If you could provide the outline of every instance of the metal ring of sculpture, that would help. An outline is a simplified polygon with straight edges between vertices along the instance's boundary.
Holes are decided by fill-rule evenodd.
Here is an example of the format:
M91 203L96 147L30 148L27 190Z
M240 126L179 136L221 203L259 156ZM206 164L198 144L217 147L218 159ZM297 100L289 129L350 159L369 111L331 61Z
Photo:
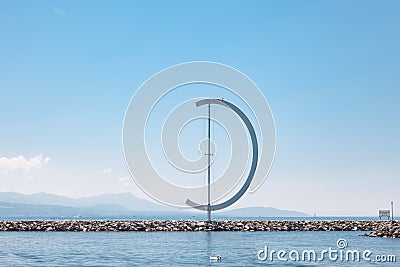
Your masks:
M208 104L216 104L225 106L229 108L237 114L241 119L248 129L252 144L252 162L248 176L245 182L239 191L233 196L229 199L219 204L211 205L203 204L205 205L198 204L194 202L189 199L186 200L186 204L196 209L203 210L209 210L213 211L223 209L233 204L240 199L245 192L246 192L250 185L254 176L257 167L258 159L258 144L256 134L252 124L248 118L238 107L231 103L225 100L221 99L204 99L196 102L196 107Z

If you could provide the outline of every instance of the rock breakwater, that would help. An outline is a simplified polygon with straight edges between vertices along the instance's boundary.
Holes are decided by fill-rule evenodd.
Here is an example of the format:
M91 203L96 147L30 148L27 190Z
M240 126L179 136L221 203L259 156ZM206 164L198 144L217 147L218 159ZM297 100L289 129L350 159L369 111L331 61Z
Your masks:
M384 224L378 224L374 231L363 235L373 237L381 237L396 238L400 238L400 223L396 221L392 222L388 222Z
M0 231L70 231L74 232L83 231L144 231L148 232L161 231L246 231L250 232L257 231L374 231L365 235L372 236L376 233L376 236L388 236L399 237L399 228L397 222L392 223L385 221L355 221L343 220L309 221L259 221L253 220L249 221L243 220L230 220L214 221L210 223L202 221L168 220L128 220L124 221L102 220L65 220L61 221L39 220L33 221L0 221Z

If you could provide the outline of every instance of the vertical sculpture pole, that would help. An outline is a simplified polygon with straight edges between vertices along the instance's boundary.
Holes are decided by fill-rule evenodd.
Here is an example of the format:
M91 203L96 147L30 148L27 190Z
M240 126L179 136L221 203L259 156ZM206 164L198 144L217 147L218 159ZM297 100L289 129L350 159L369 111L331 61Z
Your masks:
M210 158L211 154L210 147L210 137L211 139L210 132L211 132L210 129L210 112L211 104L209 101L208 106L208 155L207 153L208 157L208 196L207 215L207 221L210 222L211 222L211 205L210 201L211 201L210 182L211 167L210 165L211 161Z

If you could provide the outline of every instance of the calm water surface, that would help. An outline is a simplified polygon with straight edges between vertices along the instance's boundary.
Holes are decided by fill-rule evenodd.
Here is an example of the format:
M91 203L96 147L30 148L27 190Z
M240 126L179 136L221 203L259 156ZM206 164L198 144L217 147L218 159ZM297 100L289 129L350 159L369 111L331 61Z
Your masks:
M7 266L146 266L288 266L400 266L400 239L371 238L358 236L364 232L210 232L68 232L0 232L0 266ZM383 263L365 262L349 263L337 261L329 261L328 256L324 262L281 262L275 259L271 263L270 258L263 262L258 259L257 252L267 246L271 250L295 250L313 249L319 252L330 247L337 249L336 241L340 238L344 238L349 246L345 249L355 249L362 251L369 249L376 255L395 255L397 263ZM210 256L222 255L222 261L217 263L208 261Z

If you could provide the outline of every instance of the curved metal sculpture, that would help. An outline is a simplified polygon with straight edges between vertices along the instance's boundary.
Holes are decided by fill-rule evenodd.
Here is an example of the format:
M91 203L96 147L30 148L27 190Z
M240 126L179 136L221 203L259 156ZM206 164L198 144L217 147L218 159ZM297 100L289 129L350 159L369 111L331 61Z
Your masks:
M237 201L246 192L250 185L254 176L257 167L258 159L258 144L256 134L254 129L249 119L238 107L231 103L225 100L221 99L204 99L196 102L196 107L208 104L216 104L225 106L229 108L235 112L242 120L248 129L252 144L252 162L248 176L246 181L238 192L233 196L229 199L224 202L215 205L205 204L199 204L194 202L189 199L186 200L186 204L196 209L206 211L213 211L223 209L231 205Z

